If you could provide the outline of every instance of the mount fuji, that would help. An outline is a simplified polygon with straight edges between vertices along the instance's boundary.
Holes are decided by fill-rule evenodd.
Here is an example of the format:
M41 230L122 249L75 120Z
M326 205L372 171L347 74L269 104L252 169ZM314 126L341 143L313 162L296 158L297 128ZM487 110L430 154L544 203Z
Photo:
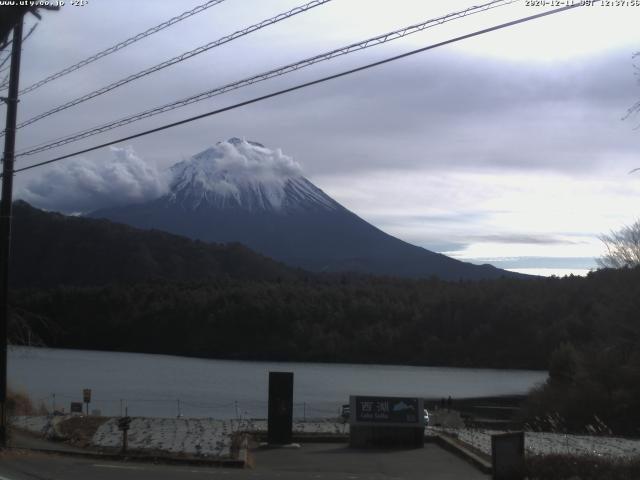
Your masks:
M107 219L145 229L157 229L204 241L222 243L239 242L258 252L290 265L313 271L349 271L414 278L434 276L448 280L496 278L502 276L519 276L489 265L473 265L412 245L383 232L345 208L304 177L298 164L279 150L272 150L259 143L232 138L205 150L171 167L171 182L168 194L150 202L104 209L93 212L88 216Z

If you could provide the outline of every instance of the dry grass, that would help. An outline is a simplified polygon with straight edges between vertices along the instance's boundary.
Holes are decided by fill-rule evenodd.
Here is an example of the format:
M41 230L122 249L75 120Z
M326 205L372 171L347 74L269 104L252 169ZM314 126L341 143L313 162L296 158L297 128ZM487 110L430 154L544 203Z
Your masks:
M100 426L105 423L108 419L107 417L83 416L75 416L66 419L59 424L57 428L66 443L83 448L90 446L92 438Z
M7 395L7 401L8 415L11 416L36 415L42 415L48 413L43 404L37 407L26 393L19 391L13 391L8 388Z
M534 480L563 480L567 479L584 480L635 480L640 479L640 458L630 459L614 459L595 456L581 455L572 455L551 454L527 456L526 467L527 478Z

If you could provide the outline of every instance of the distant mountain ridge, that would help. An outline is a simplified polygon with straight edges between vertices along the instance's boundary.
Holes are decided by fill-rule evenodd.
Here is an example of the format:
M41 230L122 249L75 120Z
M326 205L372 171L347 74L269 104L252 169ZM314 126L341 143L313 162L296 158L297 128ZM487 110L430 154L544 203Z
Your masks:
M299 165L280 151L268 149L259 143L232 138L172 166L173 179L168 195L146 203L103 209L90 213L90 217L107 219L145 229L157 229L209 242L239 242L260 253L289 265L315 271L347 271L415 278L435 276L447 280L497 278L501 276L520 276L488 265L473 265L412 245L385 233L346 209L303 176Z
M102 220L69 216L39 210L22 201L15 201L13 209L11 276L11 287L16 288L34 288L66 286L100 286L115 283L131 283L160 280L165 281L207 281L221 278L261 280L293 279L299 274L284 265L255 253L240 244L217 245L201 242L159 231L142 231L132 227Z

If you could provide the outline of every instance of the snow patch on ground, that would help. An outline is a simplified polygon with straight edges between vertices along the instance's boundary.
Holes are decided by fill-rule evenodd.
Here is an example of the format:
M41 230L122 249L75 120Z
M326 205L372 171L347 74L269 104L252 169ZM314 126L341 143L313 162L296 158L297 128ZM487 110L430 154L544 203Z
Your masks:
M55 417L45 416L18 416L11 418L11 424L17 428L42 435L47 436L52 427L52 422Z
M220 420L205 418L156 418L140 417L132 419L128 433L128 446L130 450L146 451L161 451L173 454L183 454L207 457L231 457L232 434L238 432L267 432L267 421L250 419L235 420ZM98 428L91 441L91 447L102 449L120 449L122 440L122 433L118 428L118 418L110 418ZM318 434L337 434L348 433L348 425L330 420L310 420L305 422L295 421L292 428L295 433ZM48 437L53 429L52 424L62 421L69 416L41 417L14 417L13 426Z
M128 435L129 448L137 450L160 450L169 452L204 456L227 457L231 456L231 435L236 432L267 432L267 420L219 420L203 418L148 418L133 418ZM117 418L112 418L99 428L93 438L92 444L97 447L118 448L121 444L122 434L117 427ZM297 433L329 434L342 433L346 430L343 424L330 421L310 421L306 422L294 422L293 431Z
M183 454L207 457L230 457L232 436L236 432L267 432L267 421L263 419L219 420L204 418L155 418L141 417L132 419L128 436L129 448L133 450L163 451L174 454ZM539 432L525 432L525 449L528 454L547 454L551 453L593 455L616 458L631 458L640 456L640 439L628 439L616 437L569 435ZM505 432L480 429L430 427L427 432L443 432L449 434L491 456L491 435ZM331 419L319 420L293 421L293 433L329 435L330 434L349 434L349 425ZM16 427L47 437L52 436L55 432L54 426L69 416L25 416L12 418L12 424ZM91 444L93 448L116 449L121 447L122 433L117 427L118 418L109 418L94 434Z
M230 448L231 444L229 427L224 421L205 419L193 419L133 418L128 433L128 445L130 450L159 450L168 452L220 457L230 456ZM118 428L118 419L112 418L100 427L95 434L92 441L92 446L104 448L120 448L122 440L122 433Z
M542 432L525 432L525 451L529 454L548 454L552 453L584 455L595 455L614 458L631 458L640 456L640 439L628 439L616 437L570 435ZM461 428L457 429L435 429L456 436L460 440L480 450L488 455L491 455L491 435L505 433L500 431Z

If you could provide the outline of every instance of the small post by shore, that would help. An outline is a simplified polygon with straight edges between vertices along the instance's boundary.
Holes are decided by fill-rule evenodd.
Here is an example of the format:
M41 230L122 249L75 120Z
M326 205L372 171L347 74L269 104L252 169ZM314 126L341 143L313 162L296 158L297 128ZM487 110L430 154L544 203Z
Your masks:
M130 427L131 419L128 415L128 407L125 406L125 416L120 418L118 421L118 427L122 432L122 448L121 453L124 454L126 453L128 445L128 431Z

